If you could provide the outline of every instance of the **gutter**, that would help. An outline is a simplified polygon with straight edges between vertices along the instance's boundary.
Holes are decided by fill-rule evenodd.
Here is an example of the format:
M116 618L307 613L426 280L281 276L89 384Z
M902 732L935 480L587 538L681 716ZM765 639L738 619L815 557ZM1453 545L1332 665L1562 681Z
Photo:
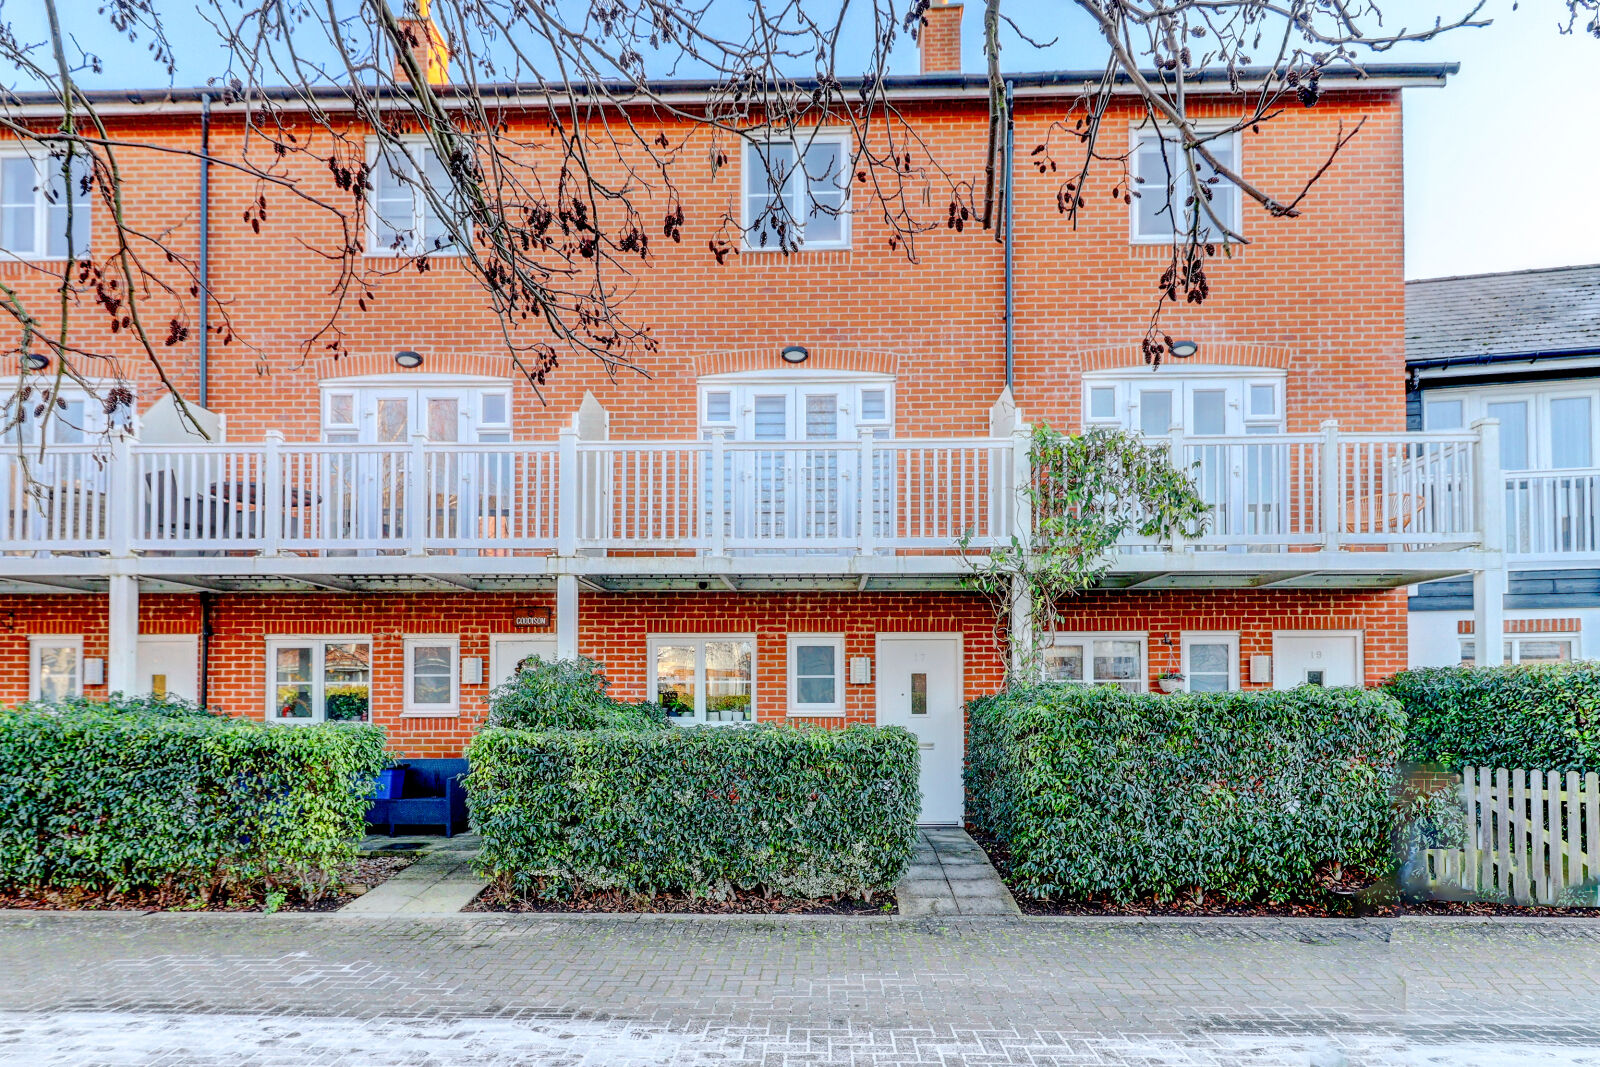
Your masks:
M1522 353L1496 353L1440 357L1406 361L1408 371L1440 370L1458 366L1480 366L1514 362L1527 362L1552 359L1570 359L1588 357L1600 357L1600 347L1552 351L1538 351Z

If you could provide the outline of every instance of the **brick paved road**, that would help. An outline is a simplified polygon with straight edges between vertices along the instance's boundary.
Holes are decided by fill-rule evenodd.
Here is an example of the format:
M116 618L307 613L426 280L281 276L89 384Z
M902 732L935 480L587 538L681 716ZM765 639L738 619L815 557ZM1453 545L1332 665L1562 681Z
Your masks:
M735 922L511 919L365 920L327 916L0 917L0 1064L430 1065L824 1065L1327 1065L1600 1065L1600 924L1290 923L1132 924L924 922Z

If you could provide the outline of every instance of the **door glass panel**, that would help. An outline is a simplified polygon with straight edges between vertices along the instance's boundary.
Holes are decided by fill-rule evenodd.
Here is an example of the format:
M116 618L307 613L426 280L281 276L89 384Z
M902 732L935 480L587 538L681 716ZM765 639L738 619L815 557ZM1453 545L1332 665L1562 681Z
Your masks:
M1142 390L1140 394L1139 407L1140 431L1144 434L1154 436L1164 436L1170 432L1172 424L1172 392L1165 390Z
M1250 411L1251 416L1272 416L1276 414L1275 398L1276 390L1272 385L1251 385L1249 389Z
M788 437L787 420L787 397L780 395L755 396L753 404L754 411L753 436L754 440L784 440Z
M831 394L810 394L805 397L806 435L807 440L836 440L838 436L838 396Z
M459 441L459 400L455 398L440 398L436 397L427 399L427 439L432 442L453 443Z
M1090 418L1115 418L1115 389L1110 387L1098 387L1090 389Z
M378 443L403 443L407 439L409 418L409 405L405 397L386 397L377 400L376 438Z
M928 710L927 691L927 673L918 672L910 674L910 715L926 715Z
M1582 468L1591 466L1591 410L1589 397L1571 397L1551 400L1551 463L1554 468Z
M705 646L706 715L707 721L748 721L751 717L751 700L753 647L750 641L708 641Z
M866 389L861 393L861 419L865 421L880 422L887 420L887 410L886 391L882 389Z
M659 645L656 650L655 677L657 702L665 706L670 716L693 718L696 706L696 648L692 645Z
M1504 470L1520 470L1528 468L1527 401L1489 403L1486 408L1488 417L1499 419L1501 463Z
M331 721L368 721L370 698L370 646L364 642L339 642L326 645L324 651L324 683L326 718Z
M1196 390L1193 394L1193 423L1191 432L1197 435L1221 435L1226 433L1226 392L1222 390Z

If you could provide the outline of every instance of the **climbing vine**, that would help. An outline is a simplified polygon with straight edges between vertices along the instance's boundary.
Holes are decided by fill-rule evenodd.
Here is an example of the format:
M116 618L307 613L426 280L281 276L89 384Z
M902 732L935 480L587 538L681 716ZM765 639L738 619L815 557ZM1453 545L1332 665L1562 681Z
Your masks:
M1032 429L1029 453L1032 476L1018 488L1022 506L1031 518L1031 530L1013 532L1008 542L980 551L970 533L960 540L961 555L969 568L966 583L989 600L995 611L997 629L1004 632L1019 613L1027 615L1026 637L1011 655L1007 682L1033 681L1040 677L1044 650L1053 644L1062 602L1093 587L1112 565L1117 544L1129 536L1160 544L1201 533L1211 507L1201 497L1188 471L1173 463L1167 443L1152 444L1130 431L1098 427L1079 435L1066 435L1042 422Z

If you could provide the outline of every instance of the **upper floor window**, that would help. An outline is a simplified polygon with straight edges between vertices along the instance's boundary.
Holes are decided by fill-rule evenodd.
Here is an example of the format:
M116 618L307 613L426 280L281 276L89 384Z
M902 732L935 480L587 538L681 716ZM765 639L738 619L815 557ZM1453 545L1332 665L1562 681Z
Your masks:
M1283 432L1285 417L1285 377L1283 373L1251 368L1208 367L1172 368L1164 365L1157 370L1094 372L1085 375L1085 424L1114 426L1138 431L1147 436L1163 436L1175 431L1194 436L1226 436Z
M792 139L746 142L743 154L743 226L747 250L819 249L849 248L850 242L849 181L851 170L850 138L847 132L815 132L798 134Z
M1583 382L1557 382L1546 384L1517 384L1488 387L1433 390L1423 395L1424 429L1431 431L1461 430L1481 418L1493 418L1499 421L1500 461L1503 470L1584 469L1593 467L1600 445L1595 408L1600 407L1600 387Z
M453 252L453 236L439 209L454 196L452 183L441 160L425 138L409 137L395 143L381 144L375 139L368 142L368 162L373 181L367 217L368 255L417 255Z
M80 152L72 156L70 182L63 172L64 156L13 149L0 153L0 249L13 256L26 259L71 259L87 254L90 242L91 161Z
M1135 129L1131 168L1136 193L1130 211L1133 242L1169 242L1194 230L1202 240L1221 241L1226 235L1223 230L1236 234L1242 231L1242 200L1239 188L1224 178L1197 152L1193 154L1199 182L1209 194L1209 210L1195 198L1195 185L1187 165L1185 154L1169 129ZM1218 136L1206 142L1206 149L1223 165L1236 171L1240 157L1238 133Z

